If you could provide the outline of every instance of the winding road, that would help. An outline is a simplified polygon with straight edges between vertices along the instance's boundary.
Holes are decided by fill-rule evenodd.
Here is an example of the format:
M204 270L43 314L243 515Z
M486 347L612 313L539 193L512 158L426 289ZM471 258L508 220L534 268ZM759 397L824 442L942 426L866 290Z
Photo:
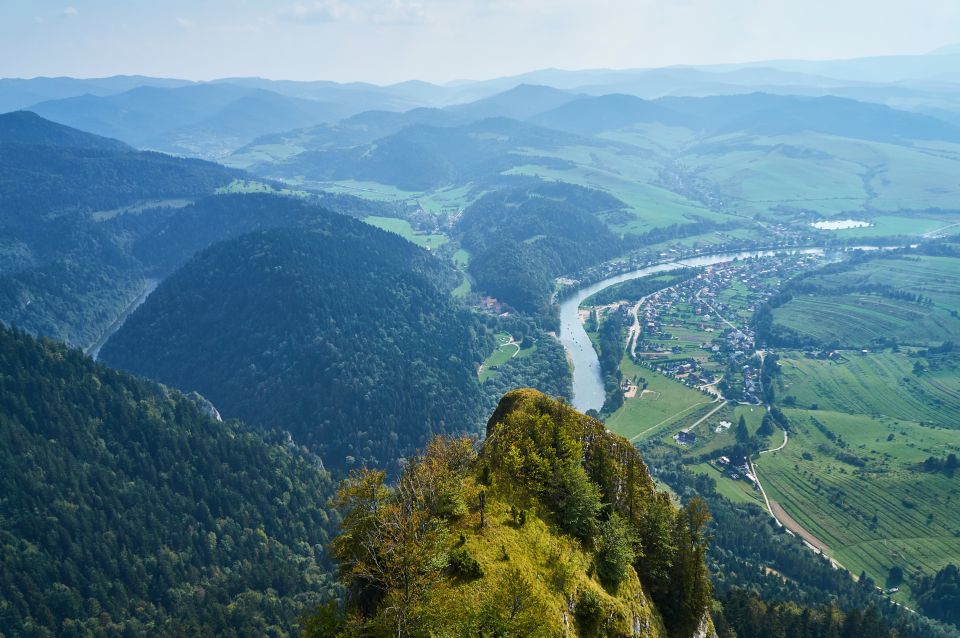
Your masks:
M778 447L760 451L759 454L764 454L772 452L776 452L784 449L788 442L788 432L785 430L783 430L784 438L782 443Z

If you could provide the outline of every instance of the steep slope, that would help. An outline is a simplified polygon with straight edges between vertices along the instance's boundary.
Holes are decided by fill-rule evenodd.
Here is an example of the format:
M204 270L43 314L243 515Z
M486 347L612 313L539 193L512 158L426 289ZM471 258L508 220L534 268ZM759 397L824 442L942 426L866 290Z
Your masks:
M240 173L212 163L176 158L156 153L138 152L122 143L66 127L27 112L14 112L0 115L0 224L28 223L66 213L85 213L110 210L149 199L190 197L213 192L217 187L227 184Z
M478 454L469 440L436 439L407 466L394 487L385 486L383 473L371 470L355 474L342 486L336 502L344 512L342 532L331 545L347 593L344 615L329 607L308 622L306 636L389 635L509 636L638 636L685 638L713 633L709 616L710 589L704 564L706 511L696 498L681 510L656 489L639 454L628 441L606 431L603 424L533 390L518 390L505 395L488 423L487 436Z
M186 390L197 390L212 400L224 414L269 426L284 425L302 441L317 446L329 466L345 468L366 462L392 466L401 457L424 443L432 433L477 431L481 396L473 365L483 359L474 319L450 300L446 269L428 253L395 235L343 216L329 214L317 220L311 232L305 229L280 229L260 231L214 245L165 280L102 349L102 360Z
M87 345L97 339L125 305L134 299L144 287L139 265L126 249L137 228L147 226L155 216L143 213L131 224L119 214L124 207L134 207L153 201L155 206L172 205L209 194L233 181L238 172L214 164L137 151L121 143L56 124L29 112L0 114L0 321L37 333L55 337L76 345Z
M0 473L4 485L0 508L0 628L9 636L72 635L293 635L299 614L313 606L329 589L324 549L331 524L324 505L334 483L315 457L300 450L279 433L266 434L236 422L223 423L206 416L199 404L190 398L96 364L77 351L0 328Z
M466 209L456 227L464 246L473 254L470 269L479 289L518 309L531 313L545 312L554 288L554 278L620 254L625 245L596 215L602 212L611 212L626 207L623 202L601 191L558 182L532 182L528 188L508 188L487 194Z
M242 195L221 195L204 198L165 216L133 242L130 252L146 267L148 275L162 277L170 274L196 253L220 241L233 238L257 230L272 228L308 227L319 224L322 228L331 218L331 213L308 200L265 194L246 194ZM352 204L348 195L326 201L342 210Z
M51 122L30 111L16 111L0 115L0 141L6 145L18 144L52 146L68 149L80 149L127 152L134 150L122 142Z

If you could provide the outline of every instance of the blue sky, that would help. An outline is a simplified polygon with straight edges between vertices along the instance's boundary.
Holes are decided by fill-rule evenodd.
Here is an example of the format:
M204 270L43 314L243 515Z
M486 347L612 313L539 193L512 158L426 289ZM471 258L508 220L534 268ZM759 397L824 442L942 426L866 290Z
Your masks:
M443 82L459 78L482 79L542 68L625 68L789 58L821 59L924 52L960 41L960 0L263 0L0 0L0 78L45 75L101 76L124 73L200 79L241 75L288 79L362 80L384 83L415 79Z

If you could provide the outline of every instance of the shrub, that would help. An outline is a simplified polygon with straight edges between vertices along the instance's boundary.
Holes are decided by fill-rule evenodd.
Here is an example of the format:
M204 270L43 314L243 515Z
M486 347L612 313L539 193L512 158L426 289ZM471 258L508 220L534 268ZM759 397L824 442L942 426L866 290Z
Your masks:
M466 548L461 547L456 549L451 552L449 560L449 566L453 574L461 578L473 580L484 576L484 571L481 564L474 558L470 554Z

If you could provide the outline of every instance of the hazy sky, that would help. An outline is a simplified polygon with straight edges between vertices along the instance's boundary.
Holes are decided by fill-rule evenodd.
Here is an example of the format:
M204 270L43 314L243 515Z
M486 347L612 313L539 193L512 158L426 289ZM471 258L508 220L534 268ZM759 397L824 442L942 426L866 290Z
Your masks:
M45 0L0 0L0 77L48 75L99 76L117 74L141 74L199 79L239 75L294 79L364 80L384 83L410 79L445 81L460 78L482 79L542 68L624 68L788 58L824 59L900 53L922 53L960 40L960 0L257 0L74 0L68 3Z

